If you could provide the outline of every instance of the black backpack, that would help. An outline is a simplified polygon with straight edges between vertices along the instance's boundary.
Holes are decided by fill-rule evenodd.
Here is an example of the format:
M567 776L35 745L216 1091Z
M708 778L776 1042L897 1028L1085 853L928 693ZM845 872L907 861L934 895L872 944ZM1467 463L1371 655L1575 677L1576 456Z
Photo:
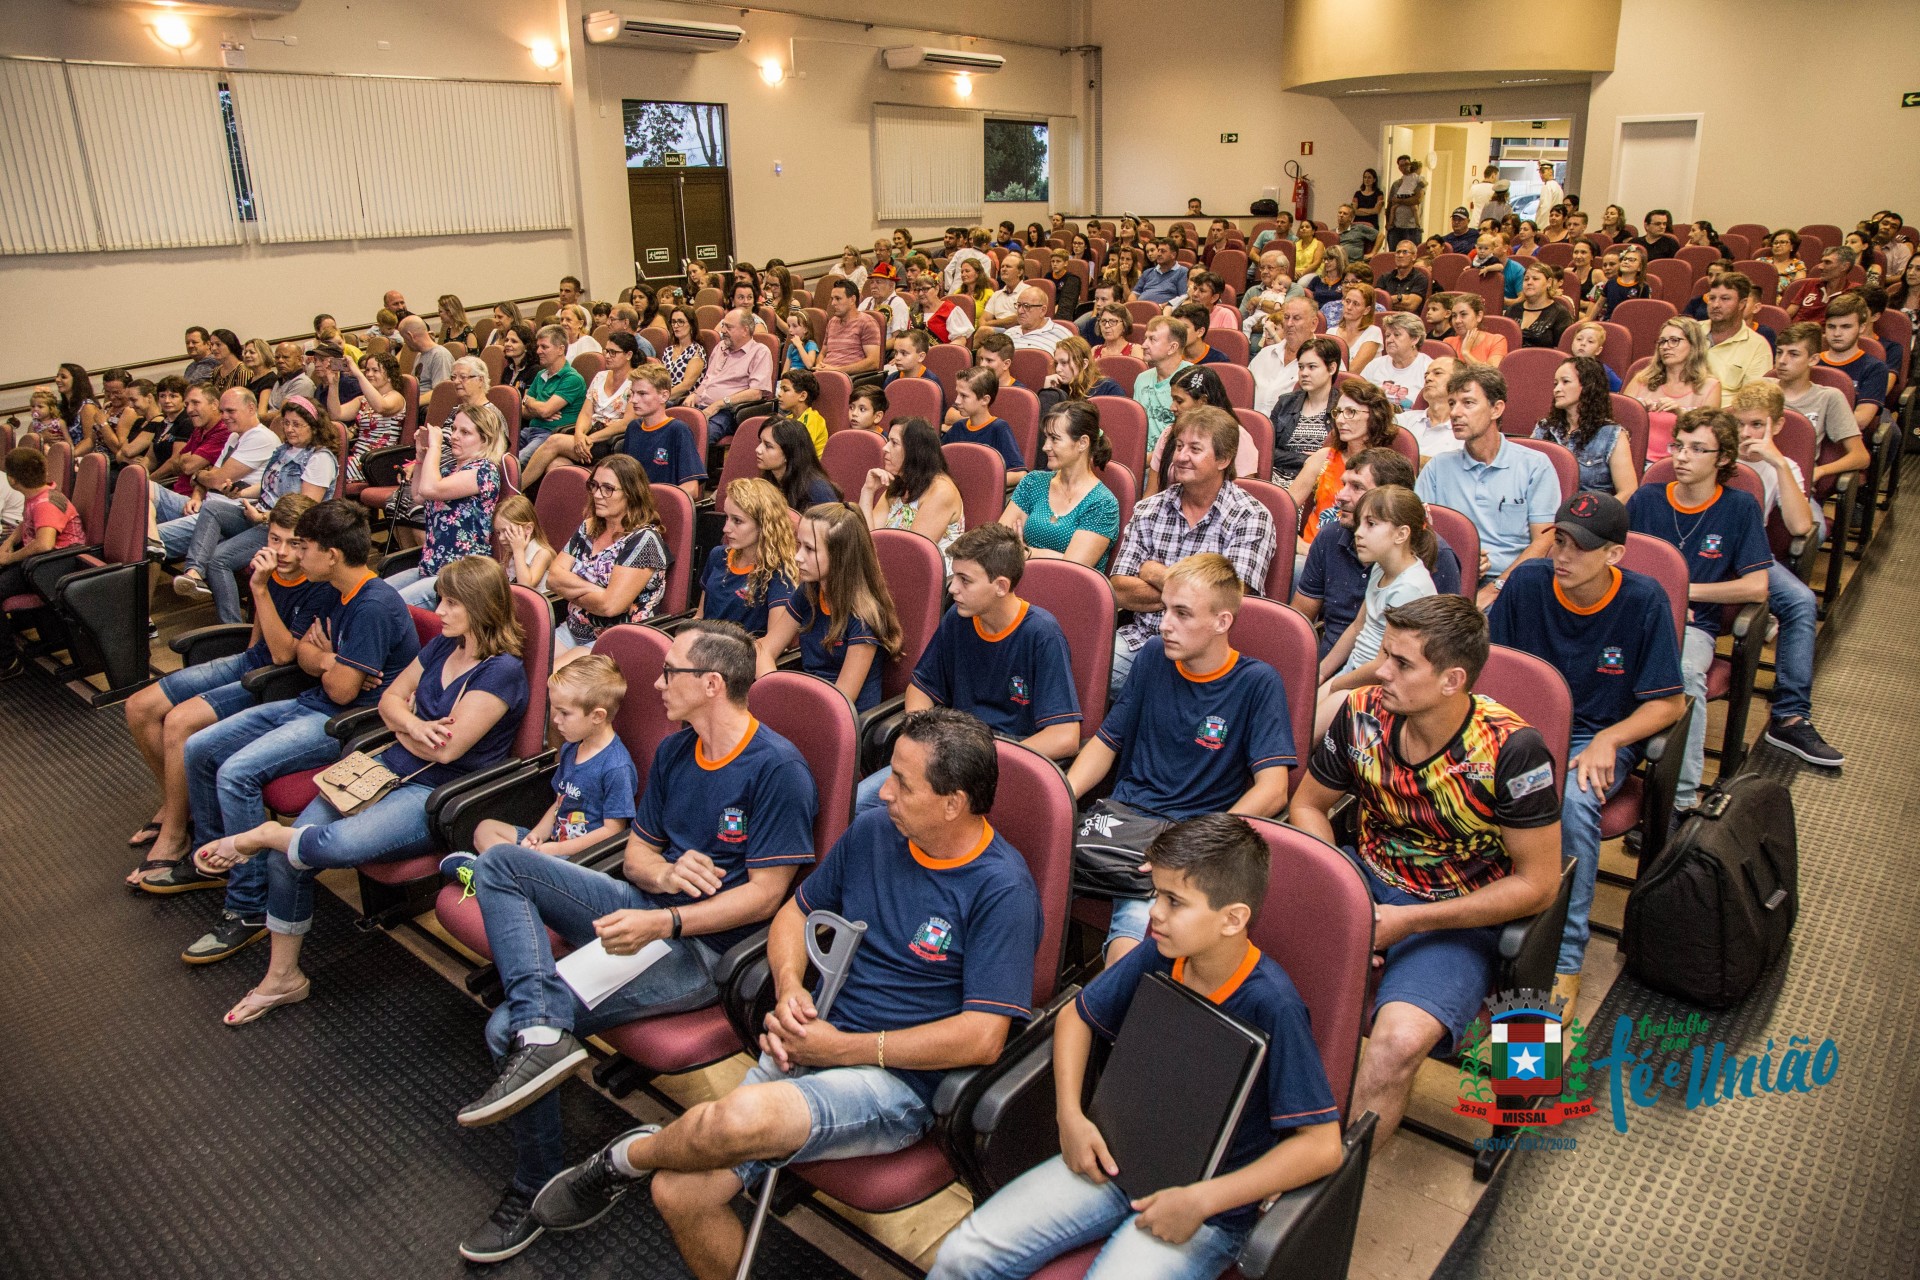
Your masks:
M1272 217L1277 216L1279 209L1277 200L1269 198L1264 198L1253 201L1250 207L1250 214L1255 217Z
M1797 916L1797 836L1791 794L1779 782L1746 773L1709 790L1651 866L1643 867L1627 900L1621 943L1629 973L1647 986L1709 1008L1725 1008L1745 997L1784 949Z

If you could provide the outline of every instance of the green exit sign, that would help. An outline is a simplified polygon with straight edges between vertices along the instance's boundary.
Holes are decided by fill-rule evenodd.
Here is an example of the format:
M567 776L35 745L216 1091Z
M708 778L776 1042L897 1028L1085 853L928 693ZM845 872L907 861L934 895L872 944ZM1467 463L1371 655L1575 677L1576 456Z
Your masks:
M1220 136L1220 141L1224 144L1237 144L1239 140L1237 132L1223 133Z
M1468 104L1464 103L1459 106L1459 115L1463 117L1478 117L1482 116L1483 106L1479 103Z
M1908 92L1903 94L1901 106L1904 108L1909 107L1920 107L1920 91Z

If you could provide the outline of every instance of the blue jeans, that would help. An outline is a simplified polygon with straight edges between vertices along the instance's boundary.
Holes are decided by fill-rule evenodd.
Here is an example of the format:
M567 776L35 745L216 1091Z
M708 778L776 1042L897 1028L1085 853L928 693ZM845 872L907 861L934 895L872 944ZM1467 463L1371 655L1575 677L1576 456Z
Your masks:
M855 817L873 808L882 807L880 796L881 789L892 773L891 766L887 765L874 773L861 780L857 789L855 807Z
M735 432L737 425L734 407L726 406L717 406L707 417L709 445L714 445Z
M1695 713L1691 720L1675 795L1676 811L1693 807L1703 777L1707 714L1707 675L1715 656L1715 639L1700 629L1690 624L1685 628L1682 649L1684 693L1695 701Z
M548 929L577 947L595 939L593 921L616 910L652 908L654 900L624 880L511 844L488 848L475 864L473 882L485 923L489 947L507 997L487 1022L486 1039L496 1060L504 1060L516 1047L515 1033L536 1026L559 1027L582 1037L644 1018L705 1007L719 999L710 974L717 954L697 938L670 943L671 952L594 1008L588 1009L555 973ZM564 1135L559 1097L551 1092L511 1119L517 1153L514 1185L531 1194L565 1166Z
M387 582L397 590L406 603L429 610L436 609L439 599L436 587L438 574L428 575L417 567L404 570L387 578Z
M1563 791L1562 818L1562 854L1576 859L1575 878L1557 966L1558 973L1579 974L1590 932L1589 917L1596 884L1601 835L1601 812L1606 800L1618 792L1640 756L1636 746L1617 751L1613 786L1603 795L1596 791L1583 790L1569 772ZM1578 756L1591 740L1591 735L1576 735L1570 743L1569 761Z
M518 459L523 468L528 464L539 447L552 433L551 429L543 426L533 426L523 421L520 430Z
M1107 1241L1086 1273L1088 1280L1214 1280L1234 1263L1251 1227L1226 1227L1206 1222L1182 1245L1171 1245L1136 1227L1127 1195L1112 1180L1098 1185L1068 1170L1058 1155L1018 1177L970 1214L944 1241L927 1280L1010 1280L1031 1275L1053 1258L1102 1239Z
M252 860L266 863L268 930L296 936L310 930L313 912L313 884L317 871L432 853L435 846L426 816L426 801L433 788L405 782L361 812L343 817L324 797L317 797L295 819L293 840L287 852L269 851Z
M246 654L240 653L185 667L160 679L159 687L173 708L196 697L203 699L215 712L217 718L223 719L255 705L253 697L238 682L253 668Z
M1110 695L1117 699L1133 666L1138 650L1129 647L1125 639L1117 634L1113 648L1110 676Z
M769 1168L799 1163L887 1154L912 1146L932 1127L932 1108L896 1073L874 1066L798 1069L796 1074L784 1074L764 1053L743 1078L742 1086L772 1083L787 1083L799 1090L809 1109L809 1135L798 1151L781 1159L745 1162L732 1170L746 1188L752 1190Z
M1779 625L1775 645L1775 679L1772 700L1772 716L1782 719L1810 717L1818 599L1811 588L1777 560L1768 569L1768 607Z
M267 544L267 525L250 523L238 502L212 495L205 502L200 519L194 527L186 555L187 566L197 571L210 589L219 619L230 624L245 621L237 574L247 572L253 556Z
M158 527L158 535L169 560L179 559L186 556L199 516L185 512L188 498L163 485L153 488L155 516Z
M339 757L341 744L325 733L328 716L289 699L254 706L192 735L183 749L196 846L253 828L267 819L262 790L268 782L285 774L329 764ZM267 905L267 873L263 858L256 857L234 868L228 878L226 909L250 918L263 914Z

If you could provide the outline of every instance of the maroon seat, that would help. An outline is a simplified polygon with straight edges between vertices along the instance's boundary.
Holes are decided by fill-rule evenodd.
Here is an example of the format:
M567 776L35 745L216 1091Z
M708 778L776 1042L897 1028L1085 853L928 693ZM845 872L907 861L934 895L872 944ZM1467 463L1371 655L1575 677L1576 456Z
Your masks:
M1232 364L1226 367L1245 368L1250 358L1249 344L1245 335L1238 329L1218 328L1209 328L1204 338L1209 346L1226 354ZM1214 365L1215 372L1220 372L1223 366Z
M1051 356L1048 352L1032 348L1021 348L1014 351L1011 364L1015 382L1021 387L1037 395L1044 386L1048 377L1053 371Z
M536 502L536 515L541 532L551 546L557 550L562 548L584 522L588 509L587 488L591 473L587 468L567 463L553 466L542 477Z
M740 429L727 439L733 442L727 449L715 489L715 494L723 494L734 480L754 478L760 475L756 454L760 432L771 419L767 417L755 417L742 424Z
M1098 356L1095 361L1099 377L1110 379L1130 394L1136 379L1147 367L1145 362L1135 357L1125 356Z
M1251 439L1254 447L1255 463L1249 478L1259 480L1268 480L1272 473L1272 462L1274 431L1271 419L1251 408L1251 394L1245 405L1235 402L1234 413L1241 427Z
M860 494L869 470L883 466L885 444L882 436L876 432L848 430L831 435L819 461L829 477L851 500Z
M71 444L65 439L55 439L48 444L46 450L46 478L56 491L63 495L70 495L74 480L74 459Z
M901 649L898 655L885 659L882 671L882 697L887 700L903 695L924 649L936 633L946 603L945 565L936 543L916 531L883 529L873 532L875 555L901 627ZM986 450L985 446L956 446Z
M1244 363L1232 364L1215 364L1208 367L1218 376L1227 395L1229 403L1237 409L1251 409L1254 402L1255 384L1253 376Z
M1245 584L1250 592L1283 603L1291 599L1293 577L1294 547L1298 532L1298 516L1296 506L1287 490L1264 480L1249 478L1233 482L1267 508L1275 528L1276 538L1274 553L1262 584Z
M1562 269L1569 268L1573 255L1573 245L1569 242L1564 241L1556 243L1542 243L1536 249L1534 256L1543 263Z
M1640 402L1617 392L1610 393L1613 419L1628 434L1635 476L1642 474L1646 467L1649 446L1650 426L1648 412Z
M1115 497L1119 510L1116 532L1108 560L1109 566L1118 549L1123 543L1130 519L1139 497L1139 482L1134 472L1117 458L1098 471L1097 476Z
M1688 612L1689 580L1685 561L1671 544L1649 535L1631 532L1619 568L1641 574L1656 581L1666 593L1678 643L1682 643ZM1629 775L1619 790L1604 803L1601 812L1601 836L1603 840L1619 837L1643 823L1648 794L1647 781L1639 770ZM1653 851L1643 843L1642 858L1650 857ZM1705 714L1705 708L1696 708L1695 714ZM1676 741L1675 748L1685 745Z
M954 343L935 343L930 346L926 358L926 367L938 381L942 389L943 403L951 403L954 395L957 376L972 365L971 353L965 346Z
M851 379L845 374L832 369L816 368L814 373L819 385L819 395L814 407L820 412L825 422L829 436L847 428L849 424L849 410L852 387Z
M1104 714L1109 688L1115 629L1115 604L1109 580L1093 568L1063 559L1043 558L1027 561L1018 594L1055 617L1068 643L1070 669L1082 714L1080 736L1082 743L1094 735Z
M949 474L960 492L963 504L965 526L970 529L996 521L1006 506L1006 465L1001 453L988 446L963 441L943 445L942 450Z
M1509 437L1513 445L1538 452L1547 456L1553 465L1563 502L1579 491L1579 476L1578 463L1571 451L1556 443L1522 436Z
M511 386L494 385L489 387L487 394L489 400L501 414L506 426L506 436L508 452L517 456L519 445L519 431L521 419L521 399L519 393Z
M1697 281L1705 277L1709 264L1722 260L1719 250L1711 246L1682 245L1675 258L1686 264L1691 272L1693 280Z
M1316 633L1305 617L1281 599L1245 598L1229 633L1230 644L1240 652L1271 665L1281 677L1287 698L1291 731L1298 759L1289 771L1289 795L1304 780L1306 764L1312 746L1319 659Z
M939 431L942 424L943 400L939 380L932 378L906 378L895 380L885 388L889 409L883 420L883 428L902 418L921 418Z
M694 571L695 517L692 500L677 485L656 485L650 490L661 520L663 538L669 558L665 589L657 607L658 616L666 617L684 613L689 609Z
M1019 450L1024 466L1031 467L1038 453L1039 437L1039 401L1036 393L1020 386L1000 388L992 403L992 412L1008 424Z
M1510 436L1528 436L1552 407L1553 375L1568 356L1558 349L1515 347L1500 360L1499 369L1507 384L1506 406L1500 425L1502 432Z
M1461 594L1470 599L1476 597L1479 579L1479 540L1477 528L1467 515L1441 504L1427 503L1428 519L1438 537L1453 550L1460 565Z
M1657 297L1622 301L1611 313L1610 322L1619 324L1627 330L1632 340L1632 359L1652 356L1655 352L1655 344L1660 327L1677 314L1674 305ZM1629 376L1626 372L1616 369L1624 379Z
M1089 402L1098 410L1101 427L1111 446L1114 460L1124 464L1136 479L1144 474L1147 452L1148 421L1144 407L1129 397L1113 396L1093 396Z
M1573 721L1572 696L1564 678L1550 663L1531 654L1505 646L1492 645L1487 662L1473 688L1474 694L1488 697L1515 712L1540 732L1553 762L1557 795L1565 781Z
M84 541L88 544L97 544L104 540L107 520L109 462L104 452L96 451L81 458L75 470L69 496L82 521Z

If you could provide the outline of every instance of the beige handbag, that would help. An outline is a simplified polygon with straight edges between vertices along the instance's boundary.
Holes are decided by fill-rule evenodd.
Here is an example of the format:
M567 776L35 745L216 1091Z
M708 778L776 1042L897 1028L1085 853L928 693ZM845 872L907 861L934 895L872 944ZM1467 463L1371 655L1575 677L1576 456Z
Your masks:
M394 789L434 766L432 761L402 778L384 765L375 756L363 751L354 751L320 773L315 780L320 795L344 817L368 808ZM448 714L454 714L465 691L463 686ZM462 685L478 669L477 665L461 676Z

